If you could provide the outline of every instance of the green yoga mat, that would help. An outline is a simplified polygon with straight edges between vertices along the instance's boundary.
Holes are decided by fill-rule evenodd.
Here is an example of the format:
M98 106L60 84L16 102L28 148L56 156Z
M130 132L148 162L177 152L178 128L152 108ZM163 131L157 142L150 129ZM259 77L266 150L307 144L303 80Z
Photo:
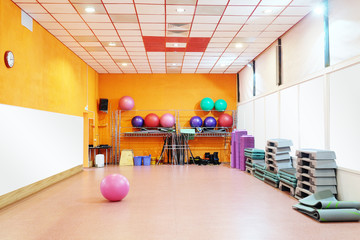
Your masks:
M289 181L288 180L281 177L278 179L286 184L291 186L295 188L297 185L297 181L293 182Z
M325 190L311 195L303 199L299 200L299 203L293 206L294 209L311 217L321 222L327 222L350 221L360 221L360 211L357 209L360 209L360 202L342 201L338 201L331 192L330 190Z

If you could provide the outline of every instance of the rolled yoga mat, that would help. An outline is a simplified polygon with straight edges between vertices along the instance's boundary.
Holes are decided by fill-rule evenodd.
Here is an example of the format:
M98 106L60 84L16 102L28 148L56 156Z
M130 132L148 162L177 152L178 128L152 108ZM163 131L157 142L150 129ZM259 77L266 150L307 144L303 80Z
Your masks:
M254 148L254 137L250 135L245 135L240 137L240 170L245 171L246 167L246 162L245 149L248 148Z
M240 131L235 131L235 168L240 169L240 155L241 145L240 140L242 136L247 135L247 131L245 130L238 130ZM245 172L245 169L244 170Z
M231 134L231 159L230 164L231 168L235 168L236 166L235 160L236 158L235 159L236 154L235 149L235 132L234 130Z
M294 209L311 217L321 222L342 221L360 221L360 202L342 201L337 201L333 194L328 190L318 192L300 200L299 203L293 206Z

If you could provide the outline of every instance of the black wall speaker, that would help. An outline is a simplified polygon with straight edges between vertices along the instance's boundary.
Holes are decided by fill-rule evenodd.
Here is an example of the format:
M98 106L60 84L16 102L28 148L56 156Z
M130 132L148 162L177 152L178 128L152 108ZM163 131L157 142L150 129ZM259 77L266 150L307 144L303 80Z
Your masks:
M108 110L108 99L100 99L99 107L99 111L107 112Z

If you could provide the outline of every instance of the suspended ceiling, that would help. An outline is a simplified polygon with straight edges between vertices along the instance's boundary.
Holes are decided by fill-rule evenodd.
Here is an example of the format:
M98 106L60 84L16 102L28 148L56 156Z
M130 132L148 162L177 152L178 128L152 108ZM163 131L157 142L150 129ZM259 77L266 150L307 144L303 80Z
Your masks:
M164 0L13 0L16 4L82 59L99 73L236 73L311 11L319 0ZM92 7L95 12L88 12Z

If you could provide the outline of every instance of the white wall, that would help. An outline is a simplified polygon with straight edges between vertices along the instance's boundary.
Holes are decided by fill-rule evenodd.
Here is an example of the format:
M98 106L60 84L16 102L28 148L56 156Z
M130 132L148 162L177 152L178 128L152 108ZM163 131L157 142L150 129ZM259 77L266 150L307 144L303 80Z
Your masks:
M240 101L245 101L252 98L253 94L253 71L252 67L245 66L243 69L239 74L239 79L240 79L239 83L240 91ZM245 80L246 78L246 82Z
M0 104L0 171L0 195L2 195L56 174L82 164L83 158L83 118L74 116L31 109L7 105Z
M258 96L268 92L276 90L277 86L276 85L276 63L277 53L276 51L277 41L274 43L265 51L258 57L256 59L256 96Z

